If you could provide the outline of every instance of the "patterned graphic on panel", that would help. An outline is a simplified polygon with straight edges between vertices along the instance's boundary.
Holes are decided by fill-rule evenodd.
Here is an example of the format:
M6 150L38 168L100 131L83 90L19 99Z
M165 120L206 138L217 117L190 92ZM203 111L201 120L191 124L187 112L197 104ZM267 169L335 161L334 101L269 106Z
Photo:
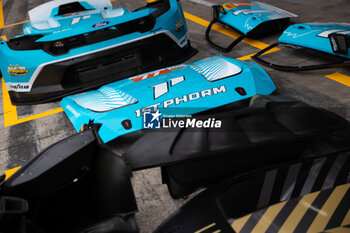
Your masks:
M82 94L75 95L73 98L76 103L85 108L93 111L100 112L108 111L130 105L136 103L137 101L135 98L119 90L109 87L103 87L98 90L91 92L90 91L88 95Z
M242 69L236 65L233 64L218 56L214 56L207 59L202 60L198 62L196 62L190 65L191 68L202 75L209 81L215 81L241 73Z

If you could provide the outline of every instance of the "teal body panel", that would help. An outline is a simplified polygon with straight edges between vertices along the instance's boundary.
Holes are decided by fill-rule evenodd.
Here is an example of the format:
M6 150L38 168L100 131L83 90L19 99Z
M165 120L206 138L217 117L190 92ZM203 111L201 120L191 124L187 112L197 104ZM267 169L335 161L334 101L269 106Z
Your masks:
M261 24L268 21L292 17L296 17L296 15L286 11L264 3L252 1L253 2L246 2L238 3L240 2L234 3L224 4L223 7L226 13L220 13L218 20L231 26L246 35L255 28Z
M21 92L30 92L35 81L43 68L48 65L81 57L100 52L140 40L163 34L167 35L170 38L182 48L188 46L187 29L186 23L180 3L176 0L169 0L170 8L163 14L155 18L155 24L152 30L144 32L134 32L103 41L79 47L69 50L67 54L53 55L48 53L41 49L31 50L12 50L5 41L0 38L0 69L7 87L8 91ZM85 11L80 14L76 14L71 16L54 16L62 27L44 30L39 30L32 28L29 30L25 29L30 27L30 23L24 24L24 31L31 32L26 35L44 35L37 42L57 41L57 40L106 28L118 24L151 15L156 9L154 7L133 12L127 12L121 16L105 19L101 15L101 11L97 10ZM26 72L21 75L15 76L8 73L12 66L18 66ZM85 15L90 17L72 25L72 19L79 17L83 18ZM110 22L106 25L102 24L94 29L93 25L106 21ZM177 25L180 21L184 24L181 30L177 30Z
M105 143L123 135L143 129L143 111L159 111L164 114L170 114L190 115L252 97L257 94L266 95L271 94L276 88L271 79L263 69L252 63L219 56L215 56L190 64L185 64L160 70L119 81L104 86L98 90L65 97L60 104L77 131L84 125L92 121L97 124L102 124L98 134ZM121 123L126 120L131 120L132 129L125 129ZM242 95L235 90L239 87L244 89L246 94Z
M289 26L284 32L279 39L279 43L289 44L309 48L320 51L332 54L346 58L350 59L350 49L348 49L348 54L334 54L329 36L329 35L333 33L337 33L346 35L350 37L350 24L346 23L305 23L301 24L297 24Z

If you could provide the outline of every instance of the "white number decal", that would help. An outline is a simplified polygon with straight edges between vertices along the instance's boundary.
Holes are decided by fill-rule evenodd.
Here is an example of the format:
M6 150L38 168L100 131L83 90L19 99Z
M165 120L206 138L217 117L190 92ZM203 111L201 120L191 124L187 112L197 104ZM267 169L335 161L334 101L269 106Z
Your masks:
M154 91L154 99L156 99L165 94L168 92L169 92L169 87L168 82L170 82L170 85L171 87L176 85L184 81L184 76L179 77L175 78L174 78L162 83L152 86Z
M92 15L86 15L82 17L73 18L71 22L71 25L73 25L78 23L82 20L80 19L84 20L92 17L90 16Z

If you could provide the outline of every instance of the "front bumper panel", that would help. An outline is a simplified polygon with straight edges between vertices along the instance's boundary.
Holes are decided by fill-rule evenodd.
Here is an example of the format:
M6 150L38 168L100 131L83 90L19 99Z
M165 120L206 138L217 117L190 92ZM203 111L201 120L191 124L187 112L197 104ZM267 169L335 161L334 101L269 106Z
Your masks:
M198 51L194 49L189 44L182 48L169 37L165 34L160 34L152 37L100 52L48 65L43 68L34 83L30 92L21 92L9 91L11 99L13 104L18 105L40 103L46 102L61 98L66 95L100 86L107 83L123 79L127 77L150 71L158 68L179 63L186 60L195 54Z

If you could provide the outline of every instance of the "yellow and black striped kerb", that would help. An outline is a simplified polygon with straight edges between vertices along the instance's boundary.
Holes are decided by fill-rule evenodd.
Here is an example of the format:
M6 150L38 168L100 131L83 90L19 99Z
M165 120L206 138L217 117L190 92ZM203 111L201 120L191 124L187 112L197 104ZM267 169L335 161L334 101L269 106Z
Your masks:
M217 185L210 187L199 194L183 206L178 213L158 229L157 233L254 233L318 233L325 232L350 233L350 150L309 158L305 158L295 161L291 161L246 173L242 175L228 179Z
M326 157L314 160L312 163L300 163L291 165L288 169L277 169L266 172L258 202L257 211L242 217L234 220L230 219L230 223L235 232L240 233L262 233L260 232L285 233L294 232L298 233L329 232L350 232L350 186L349 173L350 161L348 152L332 157ZM268 206L273 200L275 204ZM277 197L280 202L275 202Z

